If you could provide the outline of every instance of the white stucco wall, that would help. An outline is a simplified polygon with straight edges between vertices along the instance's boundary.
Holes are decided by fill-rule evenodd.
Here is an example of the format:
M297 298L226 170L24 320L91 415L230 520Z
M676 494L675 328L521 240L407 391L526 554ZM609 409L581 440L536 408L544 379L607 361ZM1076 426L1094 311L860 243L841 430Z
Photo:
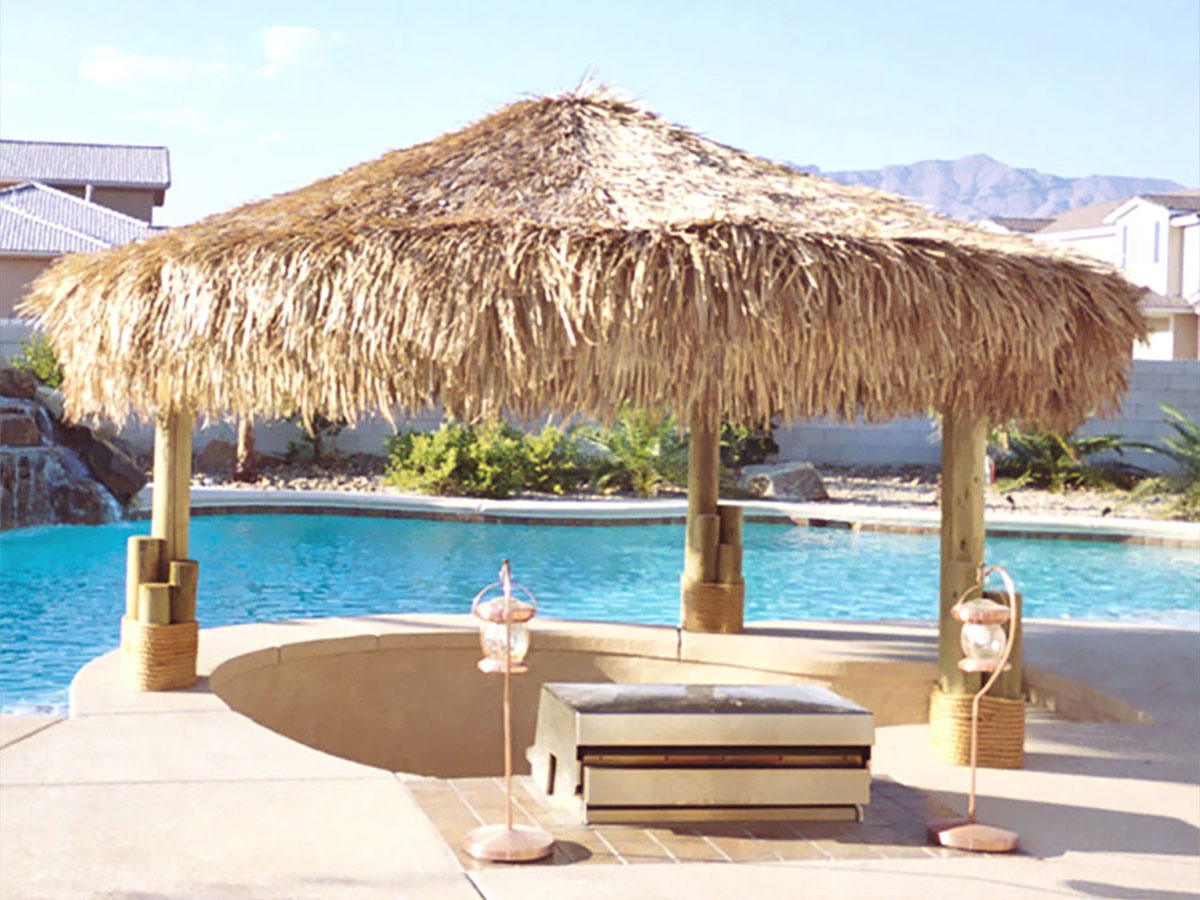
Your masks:
M1180 243L1182 249L1180 264L1180 295L1194 302L1200 299L1200 223L1189 225L1178 230L1182 232Z
M1163 295L1171 294L1169 282L1170 235L1169 212L1166 208L1149 202L1137 202L1112 223L1116 226L1117 244L1120 257L1117 262L1129 280Z
M1031 234L1032 239L1040 242L1064 244L1114 265L1120 265L1120 246L1116 232L1110 225L1096 228L1070 231Z
M1164 315L1146 315L1148 333L1146 341L1139 341L1134 344L1133 351L1134 360L1170 360L1174 358L1174 338L1173 317Z

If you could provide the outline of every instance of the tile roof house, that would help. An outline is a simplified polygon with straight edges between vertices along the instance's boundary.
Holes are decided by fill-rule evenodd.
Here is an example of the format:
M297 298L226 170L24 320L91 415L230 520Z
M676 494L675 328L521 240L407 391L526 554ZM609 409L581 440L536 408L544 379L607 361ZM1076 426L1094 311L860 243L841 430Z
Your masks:
M61 254L99 250L146 237L155 230L151 223L154 208L162 206L170 184L169 155L164 147L0 140L0 360L12 357L31 330L29 323L16 317L15 309L29 284Z
M103 249L146 237L156 230L144 221L36 182L22 184L0 189L0 254L58 255L71 252L84 252Z
M170 184L169 155L166 147L86 144L5 140L0 140L0 187L23 182L38 182L151 223L153 208L162 206Z
M1040 230L1053 222L1054 218L1013 217L1002 216L995 216L980 220L975 223L989 230L1004 233L1022 233L1029 234Z
M1146 193L1122 200L1097 203L1066 212L1030 236L1035 240L1068 244L1118 266L1129 280L1146 288L1140 303L1152 329L1149 341L1134 348L1135 359L1200 359L1200 190L1182 190L1169 193Z

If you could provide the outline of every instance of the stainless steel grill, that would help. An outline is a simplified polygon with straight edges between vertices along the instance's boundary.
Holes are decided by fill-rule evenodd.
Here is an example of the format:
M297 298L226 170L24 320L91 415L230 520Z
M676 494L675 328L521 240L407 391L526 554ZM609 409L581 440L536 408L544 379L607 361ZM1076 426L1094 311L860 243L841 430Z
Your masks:
M549 683L542 687L534 745L527 752L535 784L553 802L571 808L583 822L680 821L788 819L848 819L858 817L869 798L869 765L874 727L873 714L824 688L807 685L638 685Z

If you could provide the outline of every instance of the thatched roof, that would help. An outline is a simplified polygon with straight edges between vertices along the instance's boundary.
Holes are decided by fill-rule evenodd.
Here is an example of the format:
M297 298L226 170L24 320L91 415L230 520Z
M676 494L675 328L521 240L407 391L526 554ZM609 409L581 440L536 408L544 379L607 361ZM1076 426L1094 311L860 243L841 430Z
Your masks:
M337 418L439 402L462 415L553 410L607 413L620 400L685 408L711 382L725 411L740 418L863 414L870 420L941 408L973 409L998 421L1021 416L1063 426L1113 404L1123 389L1131 342L1144 331L1134 288L1105 265L1011 235L994 235L882 192L834 183L721 145L619 100L591 93L517 102L458 132L370 161L331 178L113 250L63 258L36 282L25 309L39 315L62 359L69 412L121 418L186 404L200 413L272 413L285 407Z

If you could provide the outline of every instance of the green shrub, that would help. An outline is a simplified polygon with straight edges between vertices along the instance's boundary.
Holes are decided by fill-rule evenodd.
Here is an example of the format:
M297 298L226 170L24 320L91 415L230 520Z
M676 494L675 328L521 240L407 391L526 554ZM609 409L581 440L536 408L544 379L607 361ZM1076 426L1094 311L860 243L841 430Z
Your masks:
M732 468L740 468L747 465L761 464L772 454L778 453L779 447L773 437L773 423L766 426L748 426L725 421L722 425L720 440L720 457L723 465Z
M1007 453L996 461L996 474L1007 482L1000 485L1003 489L1030 486L1060 492L1067 488L1097 488L1128 487L1136 478L1136 474L1114 463L1094 463L1088 461L1088 457L1107 452L1123 453L1124 441L1117 435L1081 437L1036 429L1025 431L1011 425L1006 428Z
M548 423L539 434L525 434L522 447L526 472L526 486L531 490L561 495L578 487L585 476L580 464L578 443L573 434Z
M63 378L63 373L54 350L46 337L40 332L35 331L29 339L20 342L21 352L12 362L13 368L30 372L40 383L52 388L60 388Z
M385 482L403 489L435 494L475 496L501 499L525 489L561 494L577 486L582 478L577 462L576 444L573 435L549 424L538 434L524 434L501 421L474 428L458 423L444 423L435 433L405 432L388 439L384 448L389 459Z

